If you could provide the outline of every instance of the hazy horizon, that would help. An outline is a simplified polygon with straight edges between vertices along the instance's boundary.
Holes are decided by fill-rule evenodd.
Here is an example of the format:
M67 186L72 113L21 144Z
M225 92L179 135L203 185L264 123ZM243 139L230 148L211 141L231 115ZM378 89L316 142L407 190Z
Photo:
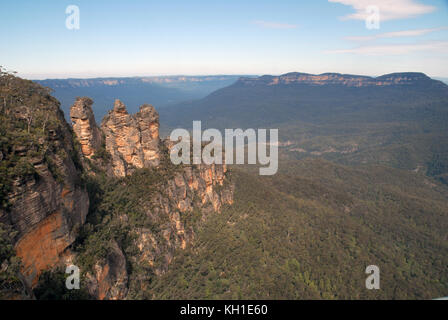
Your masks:
M402 71L390 72L382 74L360 74L340 72L333 72L331 71L319 73L297 71L295 70L293 71L277 74L259 73L261 74L244 74L242 73L226 74L166 74L146 75L148 74L140 75L123 75L97 76L91 75L93 76L65 77L37 77L33 78L29 77L21 77L30 80L42 81L45 80L87 80L85 79L93 80L98 79L127 78L137 78L180 77L217 77L221 76L230 77L235 76L246 77L260 77L265 75L276 76L280 76L289 73L301 73L313 75L319 75L329 73L334 73L358 76L365 76L374 78L388 74L399 73L424 73L429 77L435 79L444 81L448 81L448 77L438 76L433 76L429 74L416 70Z

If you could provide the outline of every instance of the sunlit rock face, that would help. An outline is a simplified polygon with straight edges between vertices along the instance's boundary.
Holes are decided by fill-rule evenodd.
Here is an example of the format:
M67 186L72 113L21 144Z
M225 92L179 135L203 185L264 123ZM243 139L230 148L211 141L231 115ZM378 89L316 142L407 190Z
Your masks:
M102 144L102 135L96 123L92 107L93 101L89 98L83 97L85 98L78 98L72 106L70 110L70 116L74 131L81 145L82 154L86 157L90 159Z
M159 135L159 118L158 114L152 106L146 104L140 107L140 111L134 115L130 115L127 111L125 106L120 100L116 100L113 109L104 118L101 125L101 128L105 135L105 142L107 151L111 154L113 171L114 175L121 177L125 176L132 172L134 168L141 168L153 166L157 166L160 161L160 155L159 146L160 142Z

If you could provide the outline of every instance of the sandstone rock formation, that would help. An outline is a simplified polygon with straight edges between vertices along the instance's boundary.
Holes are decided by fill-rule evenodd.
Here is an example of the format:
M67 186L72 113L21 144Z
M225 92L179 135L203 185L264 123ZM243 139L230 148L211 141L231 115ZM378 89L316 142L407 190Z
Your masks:
M125 176L132 172L134 168L140 168L153 166L157 166L160 161L159 146L160 142L159 135L159 117L153 106L147 105L140 106L140 111L134 115L128 114L125 106L120 100L116 100L113 109L106 115L101 124L101 128L105 135L107 151L111 154L113 171L114 175L119 176Z
M119 245L114 241L106 258L98 260L91 271L87 272L88 290L96 299L122 299L126 297L130 286L144 286L144 281L131 280L126 270L126 261L149 266L154 274L160 275L166 271L174 256L176 250L183 249L195 239L192 224L183 218L200 209L201 219L205 219L207 215L221 210L222 206L233 202L233 187L226 179L226 165L193 165L176 167L174 174L166 176L155 191L140 199L139 205L153 226L158 226L156 230L144 226L132 229L133 236L138 253L131 256L125 255ZM162 143L159 137L159 116L153 107L145 103L136 114L130 115L121 101L116 100L113 108L102 121L100 132L105 138L104 143L107 151L111 156L109 167L105 169L108 174L118 178L130 175L138 168L158 168L155 170L165 170L160 167L162 159L168 159L170 147L174 144L167 140ZM87 150L96 150L90 143L95 122L91 108L91 100L79 100L73 105L71 114L75 124L80 119L90 119L83 122L85 130L75 130L76 135L84 133ZM120 218L124 225L130 218L127 212L123 212ZM83 152L84 156L89 157L90 153ZM77 138L83 141L83 136Z
M73 125L73 129L80 142L82 154L86 157L90 159L102 144L102 135L96 123L92 108L93 101L89 98L86 97L82 98L78 98L70 110L70 117Z

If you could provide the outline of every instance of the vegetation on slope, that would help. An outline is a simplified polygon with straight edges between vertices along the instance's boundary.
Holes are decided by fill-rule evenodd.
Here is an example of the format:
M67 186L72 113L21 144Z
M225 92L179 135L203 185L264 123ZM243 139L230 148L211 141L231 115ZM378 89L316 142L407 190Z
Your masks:
M445 295L448 291L448 243L446 238L448 206L446 189L438 184L429 189L421 176L394 169L368 166L354 169L319 160L282 163L282 172L272 177L261 177L248 173L234 172L236 182L235 205L210 218L200 232L194 245L184 252L180 252L168 273L156 281L152 288L153 298L172 299L368 299L427 299ZM373 264L381 268L381 290L369 290L365 289L366 267Z

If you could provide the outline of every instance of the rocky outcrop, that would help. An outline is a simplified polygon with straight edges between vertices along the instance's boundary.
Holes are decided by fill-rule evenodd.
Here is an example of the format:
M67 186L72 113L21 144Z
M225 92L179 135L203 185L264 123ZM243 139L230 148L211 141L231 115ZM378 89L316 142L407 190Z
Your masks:
M101 300L115 300L124 299L127 293L128 277L126 269L126 260L121 249L114 240L109 246L109 250L105 259L97 262L94 267L94 274L87 273L87 285L89 293L93 296Z
M143 197L138 201L142 212L147 218L150 224L132 228L132 237L137 254L126 255L118 243L113 242L106 257L96 261L92 270L87 273L88 290L96 299L122 299L127 296L130 286L134 287L134 292L139 292L145 285L145 276L139 275L139 280L134 279L135 275L127 274L126 261L144 268L149 268L148 273L160 275L166 271L177 249L185 249L194 239L194 226L199 222L193 222L193 216L201 221L214 212L220 212L223 206L233 202L233 186L227 179L227 169L225 165L193 165L172 167L167 171L175 171L161 180L155 191L149 192L147 197ZM102 121L100 132L105 138L104 145L111 158L107 168L103 167L109 175L119 178L131 175L136 169L147 168L155 168L162 171L167 169L170 149L174 144L169 140L161 141L159 137L159 116L153 107L146 104L141 106L139 112L133 115L128 114L125 106L120 100L116 100L113 108ZM75 130L76 135L85 133L83 137L77 137L81 141L86 141L83 150L95 150L91 143L95 121L91 108L92 102L84 98L73 105L71 111L73 122L80 124L80 130ZM123 212L119 219L121 223L126 225L130 219L127 212ZM88 158L91 153L83 151L83 155ZM83 118L88 121L80 122Z
M160 153L159 146L160 142L159 135L159 118L158 114L152 106L146 104L140 107L140 111L134 115L128 114L125 106L121 101L116 100L113 109L104 118L101 125L101 128L105 135L106 150L112 155L112 166L114 175L121 177L125 176L132 172L136 168L140 168L156 166L160 163Z
M225 165L212 165L201 165L190 167L186 167L169 182L166 191L169 199L180 212L192 211L194 204L194 196L198 196L198 206L203 208L209 205L209 211L219 212L223 204L231 204L233 199L231 189L223 189L221 194L216 193L215 187L222 187L225 181L227 169Z
M89 98L86 97L82 98L77 98L70 110L70 116L74 131L81 145L82 154L86 157L90 159L100 147L102 143L102 135L96 123L92 108L93 101Z

